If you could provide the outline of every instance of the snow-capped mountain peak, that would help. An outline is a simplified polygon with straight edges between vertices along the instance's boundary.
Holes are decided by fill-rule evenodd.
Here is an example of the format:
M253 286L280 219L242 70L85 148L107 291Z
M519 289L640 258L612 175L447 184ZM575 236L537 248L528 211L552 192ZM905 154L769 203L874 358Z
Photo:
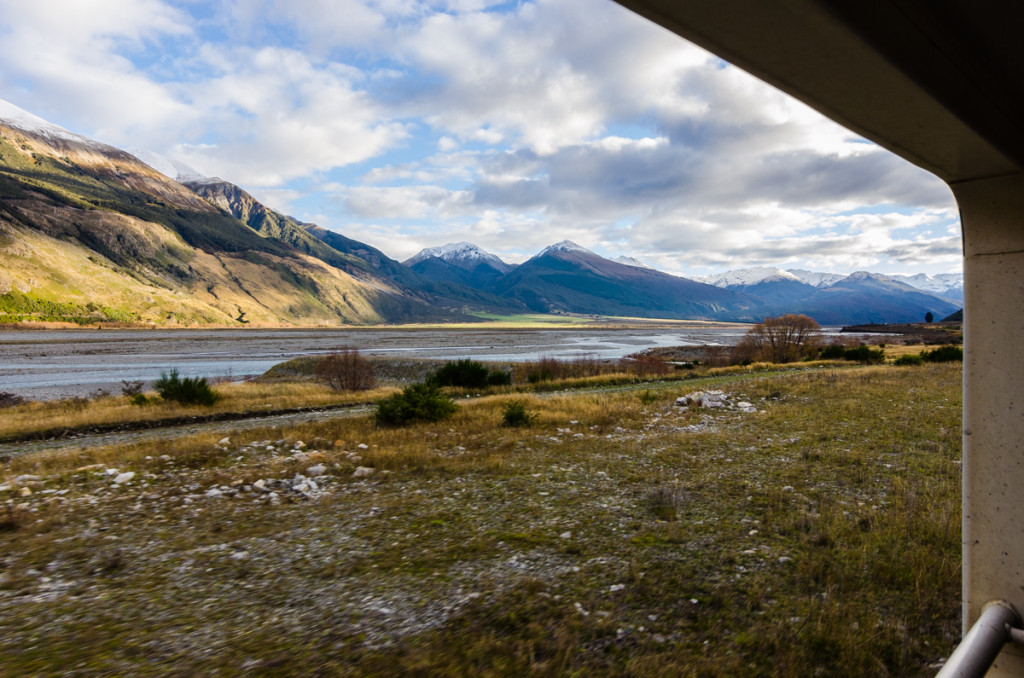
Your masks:
M438 247L426 248L404 262L406 266L411 266L419 262L432 257L437 258L464 268L470 264L474 266L480 263L485 263L504 273L514 268L498 257L483 250L474 244L465 242L451 243Z
M822 288L831 286L848 276L841 274L816 272L800 269L788 269L788 273L792 274L803 282L818 288Z
M569 240L564 240L547 247L540 251L534 258L538 258L550 254L558 252L575 253L588 254L586 255L598 256L593 252Z
M63 140L94 147L99 147L104 145L82 136L73 133L57 125L51 123L7 101L0 99L0 122L29 133L50 138Z
M792 273L775 267L760 266L728 271L724 273L699 278L698 281L724 288L732 286L748 286L764 282L780 280L790 280L798 282L802 282L800 278Z

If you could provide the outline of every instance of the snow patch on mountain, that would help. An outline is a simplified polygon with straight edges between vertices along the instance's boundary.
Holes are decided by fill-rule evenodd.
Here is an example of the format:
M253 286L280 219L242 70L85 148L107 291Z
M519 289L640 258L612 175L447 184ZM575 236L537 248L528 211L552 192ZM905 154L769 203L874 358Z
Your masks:
M534 259L559 252L584 254L594 256L598 256L593 252L569 240L564 240L546 247L533 257Z
M800 269L788 269L787 272L795 276L800 280L815 287L822 288L831 286L847 277L847 275L831 273L816 272Z
M503 273L510 271L514 268L496 256L483 250L474 244L465 242L447 244L439 247L426 248L404 262L407 267L429 258L434 257L463 268L471 268L483 263L487 264Z
M158 153L144 149L130 149L129 152L146 164L162 174L180 183L188 181L196 182L207 179L207 177L188 165Z
M71 132L61 127L51 123L7 101L0 99L0 122L12 127L34 135L74 142L96 148L106 148L106 145Z
M921 273L914 275L892 275L891 278L928 292L941 295L950 293L952 291L959 291L962 295L963 285L963 275L955 273L930 275Z
M613 260L617 263L629 266L654 270L652 267L635 258L622 255Z
M696 281L724 288L732 286L749 286L764 282L783 280L790 280L798 282L803 282L800 278L792 273L775 267L765 267L761 266L732 270L723 273L695 278Z

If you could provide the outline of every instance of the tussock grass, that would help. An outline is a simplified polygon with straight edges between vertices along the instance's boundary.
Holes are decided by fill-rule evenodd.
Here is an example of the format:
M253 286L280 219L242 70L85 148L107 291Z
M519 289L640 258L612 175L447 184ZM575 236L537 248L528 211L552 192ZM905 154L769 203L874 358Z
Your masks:
M246 431L220 447L215 435L82 453L78 459L137 471L137 479L118 490L101 471L52 466L43 456L10 462L3 479L31 472L45 477L30 497L7 496L20 512L11 530L0 532L0 653L14 676L57 672L311 675L665 675L694 676L931 675L959 637L960 380L958 367L942 364L908 370L885 366L724 373L714 377L576 394L498 394L464 402L451 420L392 429L375 427L370 416L341 418L279 430ZM276 505L254 490L230 499L206 499L206 488L292 477L315 462L330 470L316 479L330 491L311 501L285 494ZM691 390L718 388L755 404L758 414L723 409L681 411L672 401ZM515 400L538 416L529 428L501 427L503 412ZM290 450L299 439L306 444L301 458ZM353 476L357 467L375 469L371 476ZM68 493L43 495L42 487Z

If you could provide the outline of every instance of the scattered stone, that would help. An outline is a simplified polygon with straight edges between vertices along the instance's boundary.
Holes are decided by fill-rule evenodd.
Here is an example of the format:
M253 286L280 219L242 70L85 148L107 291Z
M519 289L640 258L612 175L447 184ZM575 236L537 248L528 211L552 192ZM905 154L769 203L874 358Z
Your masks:
M293 446L293 449L298 450L300 450L306 447L306 444L302 441L296 441Z
M609 587L609 592L614 593L622 590L626 588L624 584L615 584Z
M126 483L132 480L135 476L135 472L127 472L121 473L114 477L113 482L118 485Z
M230 438L228 437L224 437L217 443L220 445L226 445L230 444Z
M214 487L206 491L205 496L208 498L219 498L223 497L223 493L219 488Z
M357 444L357 448L361 450L365 450L370 449L368 445L364 443Z
M245 550L239 550L241 551L236 551L231 554L231 559L240 561L243 560L248 560L250 557L250 553Z
M327 467L323 464L317 464L306 469L306 474L310 477L318 477L323 475L327 472Z
M787 563L792 562L793 558L786 556L782 556L778 558L778 562L783 564Z
M559 535L561 539L569 539L573 536L571 531L567 531L565 532L564 532Z
M22 487L19 491L19 496L24 497L26 497L32 495L32 491L31 488L27 487Z
M358 466L352 474L352 477L367 477L372 475L376 472L374 468L368 467Z

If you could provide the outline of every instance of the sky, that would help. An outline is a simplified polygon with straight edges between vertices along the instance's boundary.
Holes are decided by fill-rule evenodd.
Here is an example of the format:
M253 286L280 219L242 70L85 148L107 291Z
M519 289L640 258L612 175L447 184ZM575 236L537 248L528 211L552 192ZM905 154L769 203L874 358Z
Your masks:
M565 238L610 258L627 255L669 273L695 277L754 265L830 272L949 273L961 270L960 224L952 194L942 181L836 124L751 76L608 0L541 0L499 3L484 0L0 0L0 98L74 132L123 148L153 151L239 185L272 208L367 243L402 261L424 248L468 240L514 264Z

